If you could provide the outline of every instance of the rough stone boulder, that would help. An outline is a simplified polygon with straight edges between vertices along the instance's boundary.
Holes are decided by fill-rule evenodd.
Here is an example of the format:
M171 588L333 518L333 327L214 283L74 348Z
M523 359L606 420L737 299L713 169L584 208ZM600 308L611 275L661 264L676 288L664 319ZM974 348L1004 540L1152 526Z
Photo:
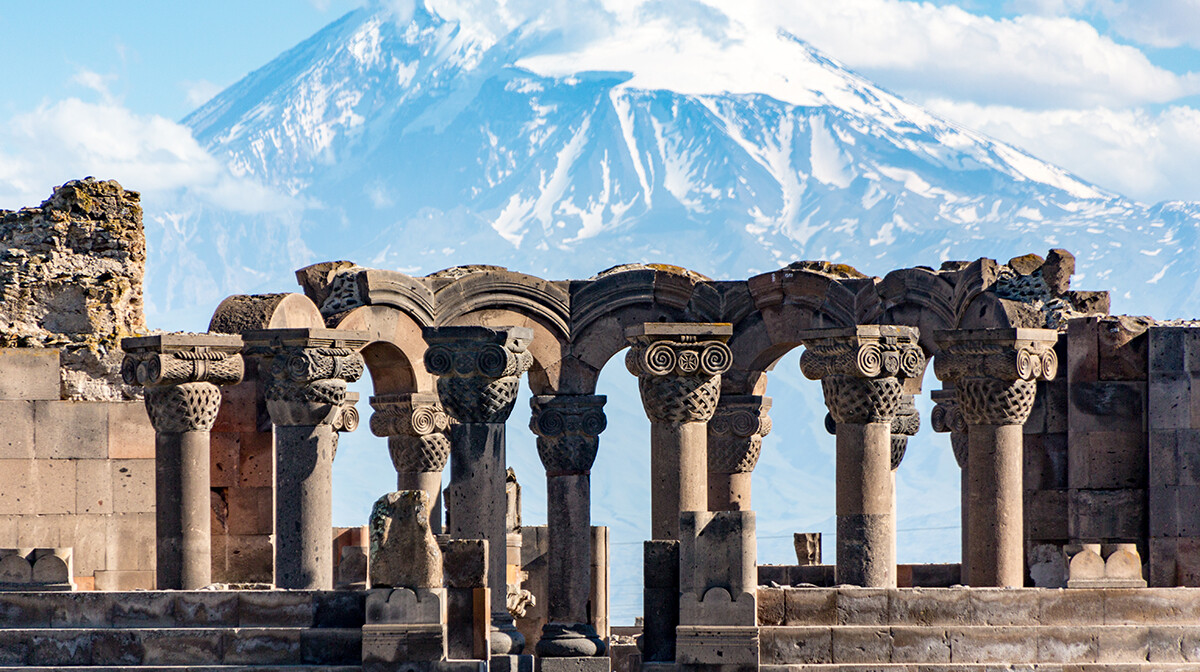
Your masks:
M443 569L442 556L429 524L430 504L428 495L422 491L413 490L388 493L377 500L373 507L369 523L370 539L370 580L372 587L419 588L438 588L442 587Z
M136 398L137 392L122 383L120 373L121 358L120 339L146 332L143 310L143 284L146 250L139 193L123 189L119 183L88 178L62 184L41 206L0 212L0 347L55 347L61 349L62 395L68 399L112 400Z

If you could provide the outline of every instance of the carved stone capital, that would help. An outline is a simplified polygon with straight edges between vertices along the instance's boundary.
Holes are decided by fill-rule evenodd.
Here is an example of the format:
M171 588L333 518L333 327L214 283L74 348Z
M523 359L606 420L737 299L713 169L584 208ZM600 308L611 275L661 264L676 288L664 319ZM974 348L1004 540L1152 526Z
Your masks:
M645 411L651 421L665 423L707 422L715 412L720 390L720 376L731 368L733 361L732 352L726 344L732 332L730 325L682 323L647 323L632 328L626 332L631 346L625 358L627 369L639 378L639 386Z
M1036 380L1052 380L1057 375L1058 361L1054 349L1058 335L1056 331L1043 329L997 329L993 330L956 330L937 332L935 338L941 350L935 359L935 373L940 380L954 384L959 407L967 425L1003 425L1022 424L1028 419L1036 393Z
M930 415L930 424L935 432L951 434L951 443L954 456L960 468L965 468L967 456L967 425L966 420L959 406L956 393L953 389L932 391L931 398L936 404Z
M918 342L918 331L910 327L879 325L861 325L854 327L811 330L798 335L806 347L799 365L805 377L821 380L827 407L834 421L838 423L863 424L879 422L892 422L901 405L901 379L922 376L926 361Z
M588 474L597 454L600 433L606 428L607 423L603 408L607 398L602 395L548 395L531 398L532 415L529 428L537 435L538 452L548 476L582 474Z
M147 387L145 391L145 403L151 423L157 433L176 433L198 431L210 431L215 421L221 402L221 395L218 386L207 382L190 382L173 385L156 385Z
M219 409L221 398L218 386L240 383L244 374L244 363L240 352L244 344L239 336L177 333L124 339L121 344L126 353L122 366L122 377L127 384L145 386L145 401L152 424L158 433L210 431Z
M248 353L260 358L259 372L264 381L264 394L272 422L279 426L314 426L324 424L336 425L343 420L347 382L354 382L362 376L365 366L359 351L368 341L365 333L326 329L273 329L246 332L243 336L246 341Z
M450 441L446 434L451 420L442 407L436 395L422 393L379 395L370 398L370 404L375 410L370 421L371 430L377 436L388 438L389 450L394 465L398 472L439 472L443 470L449 457Z
M901 463L906 451L909 437L916 435L920 427L920 417L915 405L913 395L901 395L900 404L891 426L891 470L896 470Z
M525 327L428 327L423 329L423 338L429 346L424 357L426 370L437 377L438 394L445 409L456 421L464 423L501 423L507 420L517 396L520 376L532 366L533 359L527 348L533 337L532 329Z
M768 412L771 406L771 398L751 395L727 395L721 397L714 415L708 424L708 469L710 473L722 473L727 474L752 472L757 463L761 450L762 438L771 432L772 424Z

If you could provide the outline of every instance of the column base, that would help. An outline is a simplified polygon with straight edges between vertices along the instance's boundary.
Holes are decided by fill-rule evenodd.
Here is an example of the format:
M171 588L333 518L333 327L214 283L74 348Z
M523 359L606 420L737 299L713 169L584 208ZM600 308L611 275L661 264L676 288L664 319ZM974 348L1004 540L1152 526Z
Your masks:
M541 657L566 658L581 658L601 656L606 652L606 645L591 625L579 623L558 623L552 622L545 625L536 647L537 655Z
M506 613L503 616L493 613L493 620L490 632L490 652L493 658L500 656L522 654L525 644L525 638L517 629L511 616Z
M611 660L605 656L597 657L574 657L538 658L535 672L611 672Z
M534 672L534 656L530 655L493 655L488 662L488 668L489 672Z

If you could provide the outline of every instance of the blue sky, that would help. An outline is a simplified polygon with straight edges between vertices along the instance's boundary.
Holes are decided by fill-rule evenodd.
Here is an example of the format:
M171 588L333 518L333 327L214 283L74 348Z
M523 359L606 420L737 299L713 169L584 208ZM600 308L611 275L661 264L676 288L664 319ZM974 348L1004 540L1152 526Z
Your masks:
M757 30L788 30L865 75L942 116L1014 144L1102 186L1142 201L1200 200L1200 6L1200 0L976 0L917 2L905 0L702 0L427 0L435 11L499 34L527 20L564 28L565 42L587 43L606 30L617 33L649 26L651 17L679 32L660 35L666 43L689 31L723 31L736 24L745 36ZM362 2L338 0L177 3L139 1L30 3L0 1L5 66L0 73L0 208L36 203L56 184L80 174L112 175L152 191L212 177L222 169L175 123L201 102ZM404 7L414 0L372 0Z

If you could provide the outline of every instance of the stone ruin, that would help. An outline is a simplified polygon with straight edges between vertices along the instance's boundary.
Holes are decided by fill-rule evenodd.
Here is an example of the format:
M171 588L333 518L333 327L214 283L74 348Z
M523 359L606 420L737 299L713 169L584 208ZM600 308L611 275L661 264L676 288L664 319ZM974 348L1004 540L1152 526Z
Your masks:
M4 296L12 337L0 352L1 445L0 598L0 665L56 667L186 666L388 670L1057 670L1200 670L1200 324L1108 315L1108 294L1070 289L1074 260L1068 252L900 269L876 279L839 263L801 262L744 280L718 282L672 266L632 264L584 280L550 281L492 266L459 267L420 277L333 261L298 270L299 293L229 297L216 308L206 334L147 334L140 316L142 243L136 195L108 181L64 184L40 209L5 214ZM820 535L796 534L797 565L758 565L751 477L770 426L769 372L786 353L799 347L801 373L822 387L837 459L835 564L822 564ZM590 470L608 422L595 384L603 367L622 351L650 423L651 538L644 543L644 616L636 627L608 623L607 530L591 526ZM894 475L921 423L913 399L922 393L937 403L927 424L945 434L961 468L963 559L947 565L900 565L896 561ZM388 443L398 490L381 494L367 528L332 528L330 478L339 433L357 429L360 415L346 384L368 374L372 383L370 430ZM523 524L505 453L507 421L522 383L533 391L531 427L547 480L547 525Z

